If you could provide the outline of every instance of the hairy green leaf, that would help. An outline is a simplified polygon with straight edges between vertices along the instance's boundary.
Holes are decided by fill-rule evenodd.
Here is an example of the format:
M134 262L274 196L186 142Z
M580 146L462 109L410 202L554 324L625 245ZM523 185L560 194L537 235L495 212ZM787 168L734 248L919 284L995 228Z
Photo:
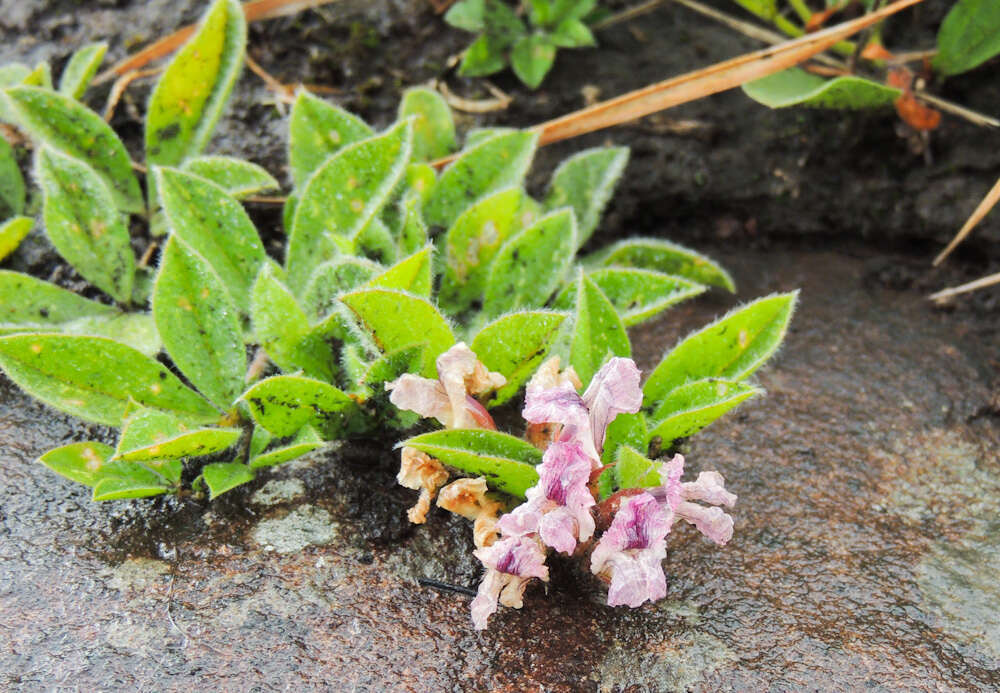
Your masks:
M550 39L555 46L569 48L591 47L596 45L596 41L591 31L584 22L577 19L568 19L559 23L553 32Z
M362 423L357 405L347 394L327 383L298 375L280 375L265 379L255 384L241 396L248 405L256 423L276 436L282 437L295 435L306 425L314 426L326 440L337 439L345 433L356 429Z
M616 484L619 489L648 488L659 486L662 482L659 473L658 465L639 452L627 445L619 448L614 469L614 473Z
M145 142L148 164L175 166L200 153L209 141L242 66L246 41L246 22L239 0L215 0L203 17L196 33L175 55L154 88L148 104L145 127Z
M841 76L829 80L794 67L744 84L742 89L750 98L771 108L780 108L799 105L820 108L857 110L889 106L902 94L901 90L864 78L852 76Z
M393 289L403 291L429 299L431 292L431 263L433 246L427 245L422 249L397 263L384 272L365 283L365 287Z
M106 474L114 449L103 443L92 441L74 443L50 450L40 457L39 461L51 470L73 481L92 487Z
M235 462L215 463L206 465L202 471L202 477L210 492L210 500L214 499L220 495L254 479L256 475L254 470L249 466Z
M157 168L156 178L162 205L170 228L176 237L204 259L218 277L227 295L242 314L249 314L250 293L258 274L266 259L266 254L256 230L243 207L219 186L203 178L171 168Z
M507 188L521 185L532 160L538 137L537 133L528 131L515 131L494 136L465 151L445 169L424 208L427 224L449 228L463 212L479 200L492 193Z
M307 425L303 427L290 443L252 456L249 463L250 467L254 469L264 467L276 466L300 457L321 447L325 444L321 437L312 427Z
M44 194L43 215L47 235L55 248L84 278L123 304L130 303L135 277L135 258L131 247L129 233L122 216L116 208L110 192L98 174L83 162L44 147L37 155L37 169L39 181Z
M584 263L591 268L612 266L631 267L655 270L668 274L681 276L702 284L717 286L735 292L735 286L731 277L722 267L706 256L668 241L650 238L635 238L621 241L587 257Z
M546 209L553 210L569 205L574 210L578 224L578 246L582 246L590 237L600 221L601 215L628 161L629 151L626 147L602 147L582 151L563 161L553 175L544 203Z
M493 317L509 311L544 305L563 280L573 260L577 243L576 221L571 209L565 208L544 217L506 242L493 260L485 288L483 306L484 315Z
M191 428L169 413L143 408L130 415L125 421L113 459L131 462L143 462L155 460L172 460L211 454L225 450L238 440L241 431L231 428Z
M24 210L26 199L26 193L25 184L13 149L4 137L0 137L0 220L6 219L12 216L21 214Z
M413 115L414 125L413 161L429 161L445 156L453 151L457 146L454 123L451 110L440 94L430 89L418 87L406 91L400 104L398 117L401 121Z
M381 351L388 352L419 344L426 344L425 361L420 373L427 377L436 377L436 357L455 344L456 340L449 323L427 299L398 291L378 288L363 288L344 295L340 298L355 315Z
M534 89L538 87L551 68L556 54L556 48L549 36L540 34L533 34L522 38L513 47L510 58L513 70L520 80L528 87Z
M744 401L763 392L761 388L744 383L718 379L706 379L685 384L674 389L659 403L651 417L655 421L651 425L650 438L659 436L664 446L668 446L674 440L689 436L705 427Z
M375 133L361 119L302 90L297 95L291 111L289 142L289 161L296 190L301 190L313 173L323 164L325 160L345 146L370 137Z
M280 185L265 169L248 161L226 156L200 156L186 161L181 170L209 180L221 188L229 195L236 199L241 199L254 195L279 189Z
M454 27L470 32L479 32L485 28L485 0L459 0L449 8L444 17L445 22Z
M484 476L491 487L522 498L527 490L538 482L538 474L534 467L541 462L542 452L524 440L500 432L485 430L454 429L436 431L408 439L399 445L415 448L441 461L444 465L452 467L472 476Z
M28 393L53 407L84 419L113 426L120 424L131 401L145 406L170 412L186 420L206 422L217 420L219 414L207 401L185 386L162 364L132 348L105 338L54 334L19 334L0 337L0 366L12 380Z
M488 406L497 406L511 399L535 372L548 353L549 348L566 318L566 314L544 311L534 311L510 314L500 317L481 329L472 341L470 348L490 371L500 372L507 380L507 384L497 390L490 401Z
M167 353L185 376L220 409L226 410L231 406L242 390L246 367L246 358L237 311L221 281L204 259L186 246L176 237L170 237L164 249L159 273L154 287L152 301L153 314Z
M314 321L324 319L334 311L338 304L337 299L341 294L359 287L374 277L379 275L384 269L379 264L365 258L349 256L340 256L317 267L303 293L301 303L310 319Z
M1000 53L1000 5L994 0L959 0L953 6L942 23L937 38L938 52L933 61L934 69L945 75L955 75L972 69Z
M7 103L18 125L41 143L57 151L85 162L99 175L108 186L117 207L123 211L142 213L145 207L139 186L131 167L131 162L123 143L100 116L71 98L40 87L17 86L6 90Z
M623 324L614 307L598 286L581 271L576 283L576 291L569 351L569 361L585 386L610 356L628 357L631 353L629 340Z
M647 451L649 439L646 416L641 412L633 414L619 413L606 429L604 448L602 452L602 462L611 463L616 459L619 448L624 445Z
M592 271L589 276L611 301L626 327L632 326L652 317L670 306L700 294L706 290L705 286L680 277L665 274L651 270L611 267Z
M119 312L110 314L82 317L58 325L58 330L65 334L105 337L129 346L150 357L156 356L162 350L162 343L152 315L145 312Z
M738 382L753 373L771 357L784 339L798 295L797 291L789 293L771 295L738 308L684 339L668 353L650 375L643 388L645 407L655 407L675 388L690 382L707 378L723 378Z
M34 222L33 218L15 216L0 224L0 261L3 260L15 250L32 229ZM4 312L2 307L0 307L0 316Z
M59 92L64 95L78 100L82 97L104 58L108 47L106 42L87 44L74 52L69 61L63 70L59 83Z
M381 210L404 173L409 158L413 131L408 123L401 123L383 135L370 138L344 148L332 156L309 178L295 210L287 251L288 282L294 294L301 295L316 267L340 253L336 238L352 240Z
M35 326L39 329L57 325L88 316L111 316L117 314L115 308L85 298L67 290L25 274L0 269L0 325L5 327L17 325Z

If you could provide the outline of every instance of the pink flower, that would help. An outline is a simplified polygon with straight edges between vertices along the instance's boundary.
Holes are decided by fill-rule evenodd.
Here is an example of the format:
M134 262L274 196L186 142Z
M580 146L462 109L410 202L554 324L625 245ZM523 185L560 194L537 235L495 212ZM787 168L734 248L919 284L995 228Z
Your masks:
M480 395L502 386L507 382L500 373L488 371L464 342L459 342L437 358L436 365L439 377L434 380L407 373L396 380L385 385L386 390L391 391L390 400L397 408L413 411L423 416L436 418L445 428L482 428L495 430L496 426L491 416L473 395Z
M592 466L580 443L575 440L560 440L549 445L538 468L539 482L526 492L527 502L501 518L497 528L506 536L522 536L536 532L544 544L569 555L575 550L578 542L585 542L592 537L595 525L590 509L595 505L595 500L588 487Z
M497 609L497 601L508 607L519 608L523 607L523 594L528 582L535 577L548 582L549 575L545 560L545 549L534 536L515 536L501 539L489 546L477 549L473 554L487 566L487 571L471 604L472 619L476 629L481 630L486 627L488 619Z
M642 492L623 501L610 526L601 537L591 556L591 572L610 580L608 604L612 606L625 605L636 608L646 601L656 601L666 595L666 580L661 564L666 554L666 537L672 524L671 511L660 504L650 493Z
M668 461L660 465L661 486L649 491L676 515L693 525L708 538L720 545L725 545L732 537L734 524L732 517L716 506L721 505L732 507L738 499L736 495L725 490L724 479L717 471L701 472L695 482L680 482L684 467L684 457L678 454ZM707 507L691 501L703 501L713 507Z
M593 378L582 398L570 381L563 381L553 387L543 387L529 383L523 415L526 420L533 424L554 423L561 424L565 430L572 428L593 468L599 467L607 427L619 413L636 413L642 405L642 393L639 385L640 373L631 359L615 357L608 361Z

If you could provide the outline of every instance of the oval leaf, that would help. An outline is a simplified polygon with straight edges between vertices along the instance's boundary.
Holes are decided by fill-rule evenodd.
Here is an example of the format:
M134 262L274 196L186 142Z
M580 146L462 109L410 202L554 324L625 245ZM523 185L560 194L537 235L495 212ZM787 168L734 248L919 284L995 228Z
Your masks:
M383 207L405 170L410 155L411 127L403 122L384 134L348 146L329 158L308 181L296 206L287 251L287 266L290 286L296 295L302 292L316 267L340 252L335 237L352 241Z
M448 228L454 223L461 213L479 200L493 192L506 188L520 186L531 163L539 134L529 131L515 131L494 136L465 151L445 169L424 208L427 224Z
M24 211L26 196L25 184L13 149L4 138L0 136L0 219L6 219L12 216L20 214ZM0 95L0 102L2 102L2 95Z
M234 462L227 463L214 463L205 466L202 471L202 476L210 492L210 500L236 487L253 480L255 476L254 470L246 465Z
M664 274L651 270L628 268L606 268L590 272L589 276L608 298L621 317L624 325L628 327L639 323L654 316L668 307L704 292L706 287L683 278Z
M236 309L219 279L203 259L185 246L175 237L171 237L165 247L159 273L154 287L152 301L153 315L167 353L185 376L220 409L227 410L241 393L246 369L246 356Z
M86 162L106 183L117 207L123 211L141 213L145 211L142 195L127 152L121 141L100 116L71 98L40 87L21 86L8 89L4 92L17 123L35 138L52 149Z
M781 108L798 105L819 108L856 110L890 106L903 93L899 90L861 77L843 76L828 80L799 68L793 67L745 84L741 87L750 98L771 108Z
M572 210L566 208L544 217L505 243L492 263L484 294L483 311L487 316L493 317L509 311L544 305L552 294L561 283L574 258L576 246L576 224Z
M596 284L581 272L576 287L575 303L569 351L569 361L584 384L588 384L594 375L610 356L630 356L630 343L623 324L612 304Z
M644 488L650 488L658 486L662 483L658 469L659 465L650 460L646 456L627 446L623 446L619 450L614 469L614 478L617 488L621 489Z
M337 388L324 382L297 375L282 375L264 379L250 388L241 397L249 406L254 419L262 428L279 437L296 435L305 425L314 426L326 440L334 440L350 430L355 430L361 422L356 419L361 415L353 399Z
M425 161L432 160L448 155L457 147L454 123L451 110L441 95L430 89L417 87L406 91L400 104L398 116L399 120L404 120L410 116L414 116L414 132L413 161Z
M187 387L163 365L132 348L105 338L54 334L20 334L0 338L0 366L14 382L27 392L50 406L87 420L114 426L119 426L131 402L170 412L184 419L206 422L218 419L218 413L209 403Z
M87 316L109 316L117 313L114 307L89 300L72 292L28 275L0 269L0 325L54 326Z
M958 0L946 16L940 27L937 39L938 52L933 61L934 69L945 75L954 75L974 68L1000 53L1000 6L993 0Z
M582 151L562 162L554 173L544 202L546 209L551 210L569 206L575 211L578 226L578 247L583 245L590 237L600 221L601 215L628 161L629 151L626 147L601 147Z
M34 219L27 217L19 217L15 216L0 225L0 262L4 259L17 248L33 227ZM0 312L4 312L1 307Z
M51 450L42 455L39 459L46 467L70 480L92 487L105 476L110 459L114 451L110 446L99 442L89 441L74 443Z
M209 141L242 66L246 41L246 23L241 5L237 0L216 0L205 14L195 34L175 55L154 88L148 104L145 127L145 144L148 164L178 165L188 158L198 155Z
M178 238L205 260L222 282L224 289L241 313L249 314L250 293L258 274L266 259L266 254L256 230L241 204L212 182L175 169L159 168L156 172L157 186L169 227Z
M704 255L665 240L648 238L636 238L621 241L586 258L585 264L592 268L616 266L641 268L655 270L668 274L681 276L702 284L717 286L735 292L735 286L731 277L722 267Z
M331 314L338 305L337 298L343 293L359 287L367 281L376 276L383 270L382 266L368 259L350 256L342 256L318 266L303 293L301 303L312 320L322 320Z
M279 465L297 458L322 447L325 443L315 430L309 426L304 426L289 445L283 446L255 455L250 459L249 466L254 469Z
M526 491L538 482L538 474L534 467L541 462L542 452L522 439L495 431L454 429L432 432L408 439L399 445L415 448L441 461L444 465L452 467L472 476L484 476L491 487L524 499Z
M382 352L389 352L419 344L426 344L425 361L421 373L427 377L436 377L435 358L457 342L449 324L433 305L425 299L398 291L383 289L360 289L344 295L340 299L355 315Z
M55 248L84 278L123 304L130 303L135 277L135 258L131 247L129 233L107 187L95 171L81 161L45 148L40 151L36 162L39 182L44 194L43 215L47 235Z
M186 161L182 167L184 171L206 179L223 189L226 193L236 199L241 199L264 192L278 190L280 186L277 180L261 167L248 161L226 156L201 156Z
M152 314L143 312L121 312L113 314L83 317L59 325L58 330L66 334L105 337L130 346L148 356L156 356L163 348Z
M289 141L289 160L296 191L304 187L310 176L332 155L343 147L373 136L373 130L359 118L302 90L298 93L291 111Z
M798 291L772 295L738 308L684 339L667 354L651 374L644 386L644 405L648 408L658 407L660 402L675 388L690 382L707 378L724 378L735 381L743 380L765 363L775 352L783 340L793 313Z
M139 462L155 460L168 460L207 455L227 449L238 440L241 431L231 428L210 428L190 429L180 420L166 412L148 409L140 409L126 419L114 456L116 460Z
M59 84L59 92L64 95L78 100L82 97L100 65L109 45L105 42L87 44L74 52L62 73Z
M742 383L717 379L708 379L686 384L674 389L662 400L651 418L656 422L651 424L650 439L657 436L661 438L663 447L667 447L676 439L687 437L702 429L744 401L763 392L761 388Z
M497 406L511 399L528 380L548 354L549 348L566 318L566 314L544 311L535 311L510 314L499 318L482 328L473 340L470 348L488 370L501 373L507 380L506 384L494 393L488 406Z
M397 263L384 272L365 283L365 287L393 289L404 291L426 298L430 298L432 277L431 270L431 263L433 246L427 245L422 249Z
M548 35L538 34L532 34L521 39L514 45L510 57L513 70L520 80L528 87L534 89L539 86L550 69L555 59L556 49Z

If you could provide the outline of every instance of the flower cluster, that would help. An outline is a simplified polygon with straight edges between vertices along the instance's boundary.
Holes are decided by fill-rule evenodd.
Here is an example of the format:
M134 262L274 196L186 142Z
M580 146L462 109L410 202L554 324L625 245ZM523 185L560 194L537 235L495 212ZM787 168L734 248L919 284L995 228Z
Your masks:
M579 379L571 367L560 371L558 357L545 362L527 385L523 415L528 424L527 439L544 450L536 484L526 491L526 501L508 513L498 517L502 504L488 494L485 479L459 479L441 490L437 505L474 520L475 555L484 564L485 573L471 607L475 628L482 629L500 604L520 609L527 584L534 579L548 581L547 554L551 549L569 556L584 556L590 551L590 571L609 584L608 604L634 607L666 596L666 579L661 563L666 555L666 538L676 520L683 519L721 546L732 538L733 519L718 506L733 506L737 497L725 489L723 476L716 472L702 472L694 482L681 482L685 460L680 454L656 467L660 485L649 488L623 489L599 505L591 484L604 469L601 458L608 426L621 413L636 413L642 405L640 373L631 359L614 357L602 367L581 396ZM408 375L388 385L394 404L436 418L447 427L496 428L476 397L504 384L497 374L489 373L464 344L459 344L438 358L439 381ZM410 448L404 448L400 483L422 491L419 503L410 513L411 520L422 523L434 492L447 481L447 473L437 460ZM601 508L614 509L614 516L595 544L595 512Z

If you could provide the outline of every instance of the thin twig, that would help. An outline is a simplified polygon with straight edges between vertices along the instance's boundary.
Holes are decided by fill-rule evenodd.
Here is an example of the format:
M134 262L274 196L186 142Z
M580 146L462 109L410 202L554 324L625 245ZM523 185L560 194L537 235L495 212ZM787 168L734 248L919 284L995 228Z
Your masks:
M636 6L629 8L595 23L591 27L592 31L597 31L605 29L623 22L628 21L651 11L668 2L670 0L650 0Z
M854 74L858 62L864 49L868 44L874 31L875 27L873 26L864 30L860 35L856 43L855 48L849 57L847 63L849 72ZM880 9L883 0L874 0L871 7L871 12Z
M468 113L481 114L503 110L507 108L513 99L499 90L490 90L495 98L477 100L467 99L454 94L443 80L432 83L432 88L436 88L453 109Z
M242 199L245 202L263 204L269 204L282 205L286 203L288 198L285 196L250 196Z
M969 292L990 286L1000 284L1000 272L999 272L956 287L948 288L930 295L929 299L937 302L941 302L956 295Z
M269 73L248 55L246 55L245 60L248 68L261 79L276 96L280 103L288 105L294 103L295 99L294 94L294 88L290 88L283 84Z
M914 96L939 110L962 118L973 124L985 127L996 128L1000 128L1000 121L996 118L978 112L958 104L948 101L922 90L914 90Z
M980 203L959 231L953 238L942 252L934 259L933 264L935 266L939 265L954 249L960 243L969 235L974 228L989 212L1000 200L1000 178Z
M417 583L423 587L429 587L441 590L454 592L470 596L477 596L477 591L467 587L452 584L428 578L417 578Z
M115 81L109 93L103 115L104 120L109 123L112 118L115 110L123 94L127 88L133 81L146 77L155 75L162 71L161 67L144 70L134 70L122 75L119 79Z

